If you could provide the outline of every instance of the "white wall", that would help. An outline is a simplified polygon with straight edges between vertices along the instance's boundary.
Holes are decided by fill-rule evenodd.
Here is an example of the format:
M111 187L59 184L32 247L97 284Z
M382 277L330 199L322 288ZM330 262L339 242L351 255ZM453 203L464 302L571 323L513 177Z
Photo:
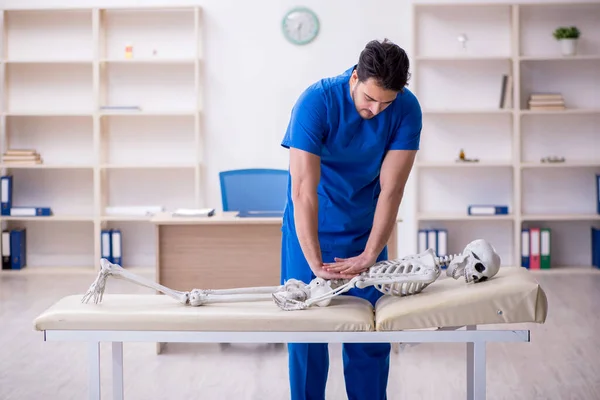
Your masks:
M308 85L319 78L339 73L355 63L361 50L368 40L390 38L412 54L412 16L411 1L371 0L331 0L327 1L307 0L300 3L286 0L266 0L249 2L228 0L181 1L176 5L202 5L205 41L204 134L206 169L205 197L207 206L220 207L218 172L227 169L254 167L287 168L288 154L279 144L287 125L291 108L300 92ZM310 7L318 13L321 24L321 33L315 42L305 47L294 46L286 42L281 33L280 25L283 14L290 8L300 4ZM0 7L7 9L16 8L78 7L128 5L126 0L2 0ZM411 180L400 212L405 222L399 225L399 248L400 254L414 251L416 232L412 213L413 186ZM170 4L164 0L138 0L129 2L133 6ZM506 3L498 0L489 3ZM439 3L457 2L448 0ZM462 1L469 4L476 1Z

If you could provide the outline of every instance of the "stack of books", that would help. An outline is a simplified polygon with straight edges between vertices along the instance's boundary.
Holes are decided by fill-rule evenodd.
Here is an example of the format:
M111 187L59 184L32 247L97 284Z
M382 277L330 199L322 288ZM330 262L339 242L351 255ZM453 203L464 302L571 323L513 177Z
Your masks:
M563 98L560 93L534 93L530 95L528 103L530 110L542 110L546 111L561 110L565 110L565 103Z
M10 149L3 153L2 164L17 164L21 165L42 164L43 161L41 157L35 150L21 149Z

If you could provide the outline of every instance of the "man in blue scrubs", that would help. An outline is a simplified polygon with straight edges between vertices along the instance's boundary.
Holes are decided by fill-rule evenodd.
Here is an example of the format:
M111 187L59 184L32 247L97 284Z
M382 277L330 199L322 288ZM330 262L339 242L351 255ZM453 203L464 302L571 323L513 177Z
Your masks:
M409 78L409 60L403 49L388 41L370 41L361 53L357 65L337 76L323 79L313 84L302 93L294 106L282 146L290 149L290 177L282 230L282 256L281 277L282 283L292 278L309 283L315 276L327 279L350 278L366 270L376 262L387 258L386 244L394 227L398 210L420 141L422 118L420 106L414 94L405 87ZM390 343L349 343L343 345L343 361L346 390L349 400L385 400L389 366ZM328 344L290 343L288 347L291 399L296 400L324 400L329 366ZM374 305L382 294L372 287L354 290L346 293L366 299Z

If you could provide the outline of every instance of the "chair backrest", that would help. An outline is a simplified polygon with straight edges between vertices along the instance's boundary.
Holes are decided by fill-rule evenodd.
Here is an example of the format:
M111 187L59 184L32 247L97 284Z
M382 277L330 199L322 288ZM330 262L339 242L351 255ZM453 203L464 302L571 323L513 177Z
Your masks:
M283 211L285 207L287 191L288 175L288 170L268 169L241 169L237 170L224 171L219 173L220 181L223 211Z

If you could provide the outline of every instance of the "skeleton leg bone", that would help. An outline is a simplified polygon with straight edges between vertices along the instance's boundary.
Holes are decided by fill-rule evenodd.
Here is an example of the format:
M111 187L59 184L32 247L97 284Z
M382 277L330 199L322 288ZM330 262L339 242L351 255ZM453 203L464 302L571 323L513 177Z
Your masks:
M82 298L82 302L88 302L92 297L95 303L101 302L105 290L106 282L109 276L130 281L139 285L158 291L175 299L183 304L187 304L189 296L189 292L183 292L174 290L142 277L134 274L124 269L117 264L113 264L105 259L101 259L101 269L96 279L89 288Z
M118 265L111 263L105 259L101 259L101 270L96 278L82 298L82 302L89 302L92 298L95 304L101 302L105 289L108 277L112 277L129 281L136 284L155 290L171 297L183 304L197 306L209 303L251 301L258 301L272 298L272 293L284 291L293 293L306 291L306 284L297 280L288 280L285 285L277 286L254 287L225 289L194 289L188 292L184 292L171 289L151 280L139 276L130 272Z

